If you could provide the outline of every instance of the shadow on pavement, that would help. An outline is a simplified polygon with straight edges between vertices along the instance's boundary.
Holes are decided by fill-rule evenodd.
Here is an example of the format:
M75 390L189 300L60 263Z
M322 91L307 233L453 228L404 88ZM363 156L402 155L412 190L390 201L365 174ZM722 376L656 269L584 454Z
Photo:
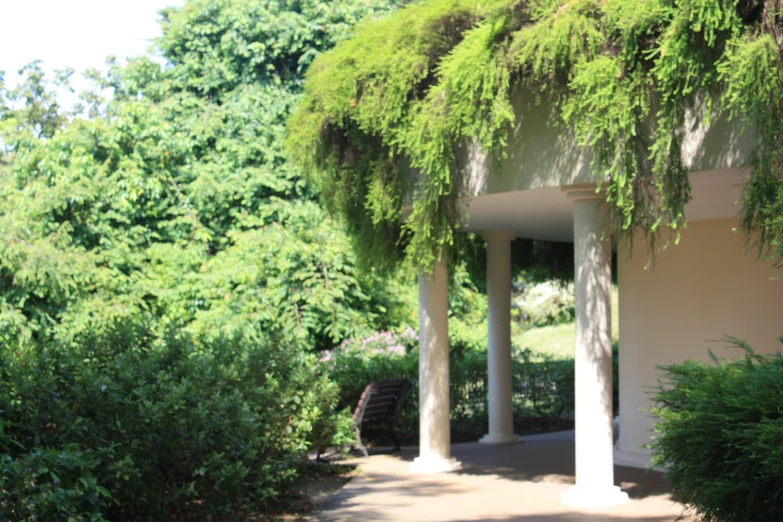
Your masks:
M460 475L485 476L497 476L505 479L517 481L558 483L566 485L575 483L575 456L573 430L555 433L525 437L523 442L517 444L497 445L488 445L477 443L460 443L452 446L452 455L462 463L463 469L452 473ZM633 499L638 499L669 494L671 490L670 485L661 472L622 466L615 466L615 484L620 486ZM385 448L371 448L371 455L389 455L402 460L410 462L419 454L416 447L405 447L402 451L393 452Z

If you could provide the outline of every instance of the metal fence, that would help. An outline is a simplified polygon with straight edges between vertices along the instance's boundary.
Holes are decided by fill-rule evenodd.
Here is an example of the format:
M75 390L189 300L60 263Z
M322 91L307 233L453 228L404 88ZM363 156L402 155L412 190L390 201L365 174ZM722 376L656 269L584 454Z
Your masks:
M512 359L512 382L513 404L515 422L523 426L534 421L539 426L562 426L574 418L574 360L542 356L527 350L515 350ZM487 354L483 350L453 355L450 362L450 400L452 436L453 440L475 440L478 433L486 429L488 409ZM410 383L410 389L402 398L397 410L397 423L407 443L414 443L418 438L418 374L413 374L413 368L409 367L407 375L384 372L373 379L406 378ZM614 367L615 413L618 407L617 392L617 359L615 350Z

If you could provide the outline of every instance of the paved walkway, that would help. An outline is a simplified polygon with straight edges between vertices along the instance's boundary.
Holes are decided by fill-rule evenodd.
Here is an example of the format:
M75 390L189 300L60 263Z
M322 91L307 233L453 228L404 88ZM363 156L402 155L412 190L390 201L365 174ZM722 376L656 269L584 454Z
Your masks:
M369 459L354 459L348 462L360 465L360 473L308 520L322 521L510 521L533 522L596 521L618 521L671 522L683 513L683 507L671 500L666 482L660 473L619 466L615 467L615 480L632 499L626 505L608 508L570 508L560 504L559 497L574 481L574 431L524 437L524 443L498 446L469 443L452 445L453 455L464 464L462 471L432 475L416 475L408 472L408 464L417 454L416 448L405 448L399 453L373 453Z

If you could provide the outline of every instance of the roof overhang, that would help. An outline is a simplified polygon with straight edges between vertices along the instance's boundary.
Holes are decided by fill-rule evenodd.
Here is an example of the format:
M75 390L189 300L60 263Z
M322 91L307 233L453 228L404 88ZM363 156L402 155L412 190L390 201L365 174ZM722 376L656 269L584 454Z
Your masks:
M541 240L573 242L573 203L559 185L542 188L478 195L466 200L467 212L463 230L471 232L494 230L508 230L517 232L518 237ZM741 209L739 202L741 198L743 185L748 173L747 169L731 168L718 170L696 172L690 174L692 200L686 205L685 214L687 220L692 221L736 217Z

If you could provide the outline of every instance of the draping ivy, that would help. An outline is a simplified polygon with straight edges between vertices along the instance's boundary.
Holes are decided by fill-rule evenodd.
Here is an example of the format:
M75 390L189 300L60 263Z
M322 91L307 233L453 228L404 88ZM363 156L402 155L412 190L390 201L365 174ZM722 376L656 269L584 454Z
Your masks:
M630 240L633 230L643 230L651 243L665 231L676 236L686 223L684 208L690 197L690 187L681 152L687 118L699 113L706 123L722 115L744 118L757 140L745 189L742 223L750 243L780 263L783 258L783 107L783 3L779 0L430 0L413 3L381 20L361 25L353 37L317 59L309 71L300 108L290 122L289 148L316 178L331 209L343 215L364 262L389 267L402 259L427 270L437 258L459 253L463 234L454 234L461 224L464 183L459 157L467 142L473 141L495 154L502 154L515 116L510 100L512 87L522 84L535 96L548 98L580 143L593 149L595 178L605 189L616 234Z

